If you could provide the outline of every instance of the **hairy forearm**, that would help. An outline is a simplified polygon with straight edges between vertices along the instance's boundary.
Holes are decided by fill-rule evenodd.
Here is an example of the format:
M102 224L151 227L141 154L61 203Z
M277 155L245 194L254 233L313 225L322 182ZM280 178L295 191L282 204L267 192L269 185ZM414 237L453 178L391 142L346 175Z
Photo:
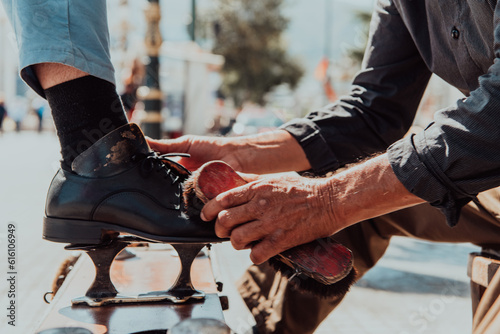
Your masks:
M306 156L298 142L286 130L277 130L256 135L237 138L233 142L236 147L237 157L242 172L263 174L264 173L272 173L292 171L303 171L311 168Z
M409 192L397 178L389 164L386 153L352 167L325 180L320 187L322 194L321 198L325 201L325 207L329 209L333 225L334 233L358 222L392 212L424 202L425 201Z

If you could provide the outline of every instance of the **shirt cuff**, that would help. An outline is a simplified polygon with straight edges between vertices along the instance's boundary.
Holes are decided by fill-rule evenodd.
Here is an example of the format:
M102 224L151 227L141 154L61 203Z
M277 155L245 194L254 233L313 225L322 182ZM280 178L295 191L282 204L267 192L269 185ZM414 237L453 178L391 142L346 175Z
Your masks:
M427 148L425 141L425 131L404 138L391 145L387 151L389 162L395 174L403 185L412 193L428 202L433 206L438 208L446 217L447 224L451 227L455 226L458 222L462 207L475 198L475 196L466 194L456 187L448 177L439 169Z
M340 167L340 165L337 158L322 135L319 127L313 122L307 119L295 119L279 127L287 131L298 141L306 155L314 173L318 175L323 175Z

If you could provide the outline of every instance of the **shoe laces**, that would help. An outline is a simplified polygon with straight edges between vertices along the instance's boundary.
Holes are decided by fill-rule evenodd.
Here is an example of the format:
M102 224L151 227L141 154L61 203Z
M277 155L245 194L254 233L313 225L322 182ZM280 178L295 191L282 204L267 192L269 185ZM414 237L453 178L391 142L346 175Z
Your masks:
M180 164L173 160L169 158L174 157L190 157L190 155L185 153L169 153L160 155L155 152L150 152L146 154L135 155L131 157L133 161L141 161L141 171L145 173L145 174L149 174L154 171L158 173L164 173L164 178L166 179L170 178L173 184L180 181L184 181L191 173L190 171ZM172 168L171 165L177 166L176 168ZM166 160L168 163L166 164Z

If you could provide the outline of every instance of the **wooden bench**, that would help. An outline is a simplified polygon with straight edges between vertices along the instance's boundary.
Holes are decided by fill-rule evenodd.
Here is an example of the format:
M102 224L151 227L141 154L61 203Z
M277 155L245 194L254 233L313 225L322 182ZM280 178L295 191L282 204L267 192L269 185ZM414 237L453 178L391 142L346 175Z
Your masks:
M113 333L165 333L181 321L188 319L215 319L228 329L219 333L228 333L229 329L224 324L223 308L218 293L218 285L214 280L209 255L198 256L193 262L191 272L193 284L196 289L204 291L206 295L204 299L177 304L170 302L160 302L136 304L114 304L97 307L90 307L86 305L72 305L71 299L84 295L94 278L94 266L88 257L84 253L78 260L58 291L51 303L50 311L39 326L37 333L90 333L94 334ZM120 261L115 260L111 268L111 279L120 294L137 294L146 292L167 290L175 281L180 269L180 262L175 251L167 245L152 245L152 247L138 247L132 248L137 256Z

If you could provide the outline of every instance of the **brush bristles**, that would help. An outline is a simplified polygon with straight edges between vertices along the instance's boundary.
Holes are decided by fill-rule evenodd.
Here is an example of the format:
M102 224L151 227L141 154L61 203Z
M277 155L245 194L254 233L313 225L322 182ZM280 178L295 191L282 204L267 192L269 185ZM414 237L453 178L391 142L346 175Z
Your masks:
M184 188L183 195L185 211L187 215L191 218L198 218L204 205L203 201L197 196L196 188L195 183L195 179L197 178L197 174L195 173L189 177L184 183Z
M354 267L350 271L344 278L335 283L328 285L321 283L310 277L303 274L299 274L295 275L295 270L281 261L276 256L268 260L268 262L274 269L282 273L284 276L289 278L289 282L292 286L301 291L310 293L319 297L325 298L340 297L347 293L356 280L357 276L357 272Z

